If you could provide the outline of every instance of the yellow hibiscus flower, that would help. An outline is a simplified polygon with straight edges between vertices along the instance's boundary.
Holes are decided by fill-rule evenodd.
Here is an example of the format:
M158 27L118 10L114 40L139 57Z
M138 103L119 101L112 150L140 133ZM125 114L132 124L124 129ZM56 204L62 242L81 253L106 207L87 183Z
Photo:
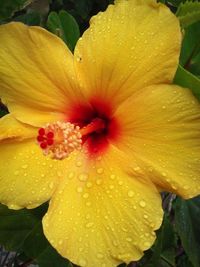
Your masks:
M199 165L200 161L200 106L189 90L171 84L177 67L181 42L181 34L178 20L167 7L152 0L118 0L105 11L92 18L90 27L79 40L73 55L59 38L39 27L29 27L17 22L0 26L0 97L11 112L0 120L0 202L14 209L33 208L50 199L49 209L43 220L44 233L50 242L62 256L81 266L98 267L109 267L141 258L144 250L150 248L155 239L155 230L160 227L163 214L159 191L167 190L188 199L200 193Z

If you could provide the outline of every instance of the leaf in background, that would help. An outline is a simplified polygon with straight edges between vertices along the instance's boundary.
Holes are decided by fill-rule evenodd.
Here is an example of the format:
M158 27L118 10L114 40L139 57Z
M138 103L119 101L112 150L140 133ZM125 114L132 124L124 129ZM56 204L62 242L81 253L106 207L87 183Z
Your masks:
M167 266L175 266L175 248L176 246L174 229L167 216L165 214L162 226L158 232L157 233L157 239L155 244L153 248L153 255L150 262L153 266L158 266L162 267Z
M180 64L186 68L189 69L192 61L195 56L200 53L200 22L199 22L190 26L186 29L185 30L184 39L183 39L181 52L180 59Z
M192 58L190 65L190 70L194 75L198 76L199 80L200 78L200 51L197 55Z
M200 265L200 226L199 228L200 222L200 197L198 197L188 200L182 200L181 198L177 198L177 200L175 206L175 223L176 229L180 237L182 244L183 247L188 257L194 266L195 267L199 267Z
M88 18L89 15L92 9L94 3L92 2L94 1L88 0L76 0L74 1L75 9L78 15L82 17L84 19ZM101 2L103 1L99 1L97 2Z
M196 22L200 21L200 2L196 1L187 1L185 2L180 4L176 13L176 16L179 18L181 26L184 28Z
M70 15L70 14L63 10L61 10L58 15L55 11L54 13L54 11L49 14L47 22L47 28L52 32L62 38L65 43L67 44L71 51L72 50L73 52L76 43L80 35L79 27L76 21L73 16Z
M56 251L56 250L49 245L37 258L37 260L39 267L69 267L73 266L72 264L65 259L60 256Z
M20 10L24 8L33 1L31 0L0 0L0 21L3 20L7 19L12 16L15 12Z
M165 3L171 5L175 7L178 7L181 3L185 1L186 0L165 0Z
M5 206L0 204L0 244L1 244L8 250L16 250L22 247L23 244L26 238L29 233L35 226L38 222L38 218L32 214L27 210L23 209L18 211L11 210L9 209Z
M23 23L28 25L31 26L35 26L40 25L41 18L39 13L37 12L32 12L18 16L13 19L15 21L23 22Z
M200 100L200 79L185 69L180 65L179 65L174 79L174 83L183 87L185 87L191 89L191 90L196 97Z
M0 204L0 244L4 246L7 250L14 251L22 251L28 257L39 263L39 267L70 267L69 262L58 254L54 248L50 245L43 233L41 219L47 211L47 204L44 204L39 207L35 209L30 210L24 209L18 211L9 209L5 206Z

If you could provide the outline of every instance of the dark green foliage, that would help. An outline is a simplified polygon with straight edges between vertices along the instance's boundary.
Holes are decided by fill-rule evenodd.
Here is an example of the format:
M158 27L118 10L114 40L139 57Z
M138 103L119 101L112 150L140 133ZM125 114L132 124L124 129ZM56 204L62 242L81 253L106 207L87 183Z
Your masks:
M63 10L61 10L58 14L55 12L51 12L48 17L47 24L47 28L52 32L62 38L64 42L68 45L68 46L73 52L76 43L80 35L79 27L76 21L73 16L72 16L67 12Z

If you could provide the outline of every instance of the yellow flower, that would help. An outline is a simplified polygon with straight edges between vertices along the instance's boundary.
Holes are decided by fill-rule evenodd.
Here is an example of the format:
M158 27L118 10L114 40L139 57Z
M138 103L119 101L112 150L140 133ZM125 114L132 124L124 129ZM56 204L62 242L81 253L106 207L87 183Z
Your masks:
M185 198L196 196L200 191L199 165L200 161L200 107L190 91L171 84L177 67L180 49L181 35L178 21L168 8L151 0L118 0L105 11L92 18L90 27L79 40L73 56L61 40L40 27L29 27L17 22L0 26L0 96L11 112L0 120L0 201L14 209L33 208L50 199L49 209L43 220L44 233L50 242L62 256L81 266L98 267L106 267L115 266L120 263L140 259L144 251L151 247L155 239L154 231L160 227L163 213L159 191L166 190L177 194Z

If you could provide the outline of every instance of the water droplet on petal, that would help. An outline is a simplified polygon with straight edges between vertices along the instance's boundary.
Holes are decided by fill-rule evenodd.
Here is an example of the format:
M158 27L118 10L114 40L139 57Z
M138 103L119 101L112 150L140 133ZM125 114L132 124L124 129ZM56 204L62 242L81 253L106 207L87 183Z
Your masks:
M97 186L98 185L102 184L102 179L97 179L96 182Z
M132 238L128 237L127 236L126 241L131 242L132 240Z
M26 164L25 164L21 166L23 167L21 168L25 169L29 166Z
M144 208L146 206L146 202L142 200L139 202L139 205Z
M86 192L84 195L83 193L83 198L87 199L89 196L88 192L87 194Z
M84 173L82 175L81 173L78 177L80 181L86 181L88 178L88 174Z
M77 187L77 192L81 193L83 190L83 188L81 187Z
M91 202L86 202L86 206L89 206L87 207L91 206Z
M77 167L81 167L82 166L82 162L78 161L77 160L76 165Z
M86 186L89 188L91 188L92 187L92 183L91 182L87 182Z
M86 227L89 228L93 226L95 224L92 222L90 222L86 224Z
M129 192L128 190L128 195L129 197L133 197L135 193L131 190Z
M70 172L68 176L70 180L71 179L74 177L74 173L72 172Z
M103 254L99 253L98 252L97 257L98 259L102 259L103 258Z
M98 168L97 171L98 174L102 174L103 172L103 168Z
M63 239L59 240L58 244L61 245L63 244L63 240L61 240Z
M53 189L54 186L54 182L52 182L49 184L49 188L52 189Z
M17 175L15 176L19 175L19 171L17 169L14 173L14 175Z
M114 180L116 176L113 174L109 176L111 177L110 178L113 180Z

